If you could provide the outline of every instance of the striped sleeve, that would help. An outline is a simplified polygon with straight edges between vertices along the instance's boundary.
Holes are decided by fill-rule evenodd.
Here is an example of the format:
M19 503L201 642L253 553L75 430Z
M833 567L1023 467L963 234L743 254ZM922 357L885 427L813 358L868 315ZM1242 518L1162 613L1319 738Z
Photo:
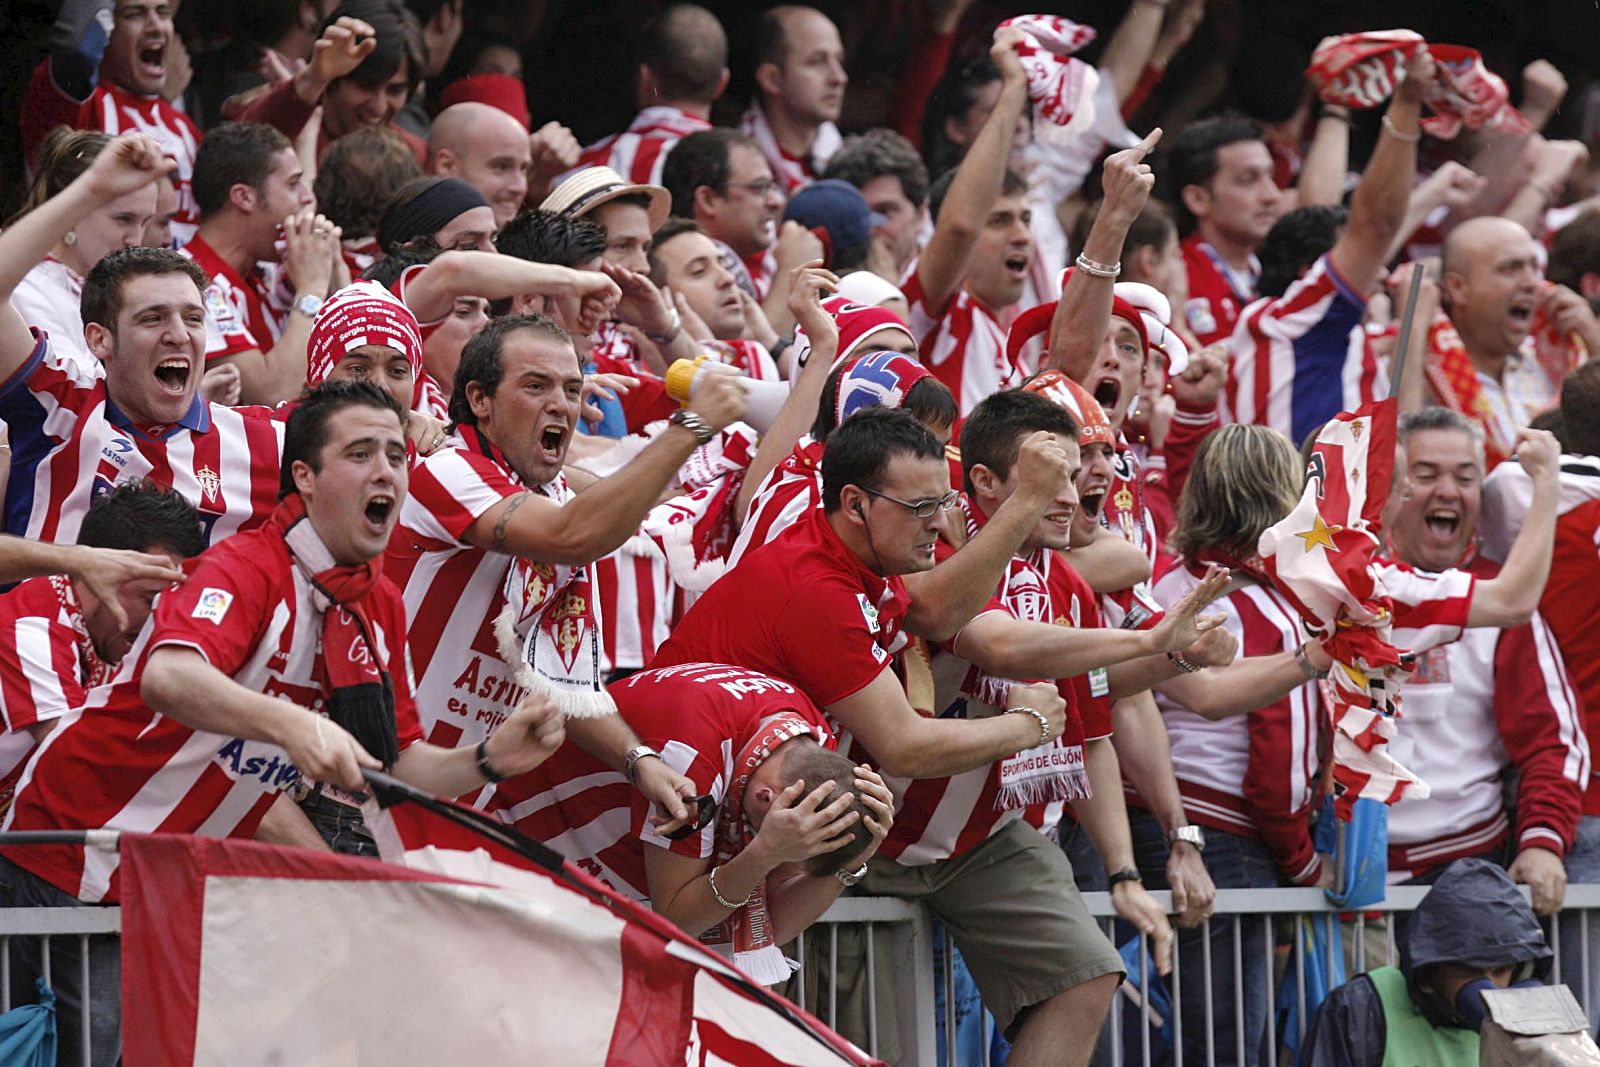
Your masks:
M492 461L452 447L428 456L412 470L409 493L403 507L401 520L404 525L424 535L440 541L458 543L476 519L502 500L527 491L514 483Z
M0 644L0 712L6 732L14 732L38 723L50 721L83 704L84 691L80 681L74 634L65 626L41 615L28 615L11 620Z
M1477 578L1466 570L1456 569L1435 573L1418 571L1402 564L1388 563L1382 566L1382 577L1385 589L1393 601L1394 615L1392 640L1397 647L1419 653L1458 640L1467 624Z
M1502 742L1518 775L1516 802L1517 850L1539 846L1563 856L1573 840L1582 809L1583 793L1590 776L1590 753L1579 707L1563 660L1545 620L1536 614L1530 623L1504 630L1497 641L1494 662L1494 709Z

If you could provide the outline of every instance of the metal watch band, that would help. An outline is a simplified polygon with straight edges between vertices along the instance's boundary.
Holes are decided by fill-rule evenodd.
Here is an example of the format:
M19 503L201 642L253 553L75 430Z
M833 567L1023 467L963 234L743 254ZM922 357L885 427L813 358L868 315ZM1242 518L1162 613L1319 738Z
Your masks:
M843 886L848 887L854 886L867 875L869 867L868 862L864 861L859 867L852 871L841 871L835 872L835 877Z
M703 445L710 441L715 435L716 431L697 413L687 408L680 408L669 417L669 423L680 426L690 431L695 437L698 444Z
M624 772L627 779L632 783L636 783L636 765L639 760L648 757L659 757L659 753L649 746L641 744L631 749L627 754L625 760Z
M1169 849L1178 842L1188 843L1198 851L1203 852L1205 847L1205 836L1201 827L1191 824L1185 824L1167 832L1165 836Z

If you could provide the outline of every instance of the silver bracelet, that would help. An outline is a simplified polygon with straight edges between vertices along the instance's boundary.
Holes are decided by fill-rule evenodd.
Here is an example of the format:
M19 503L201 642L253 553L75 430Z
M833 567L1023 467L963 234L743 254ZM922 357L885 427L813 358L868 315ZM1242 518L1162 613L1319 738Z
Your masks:
M1318 680L1326 678L1329 674L1329 670L1319 670L1311 662L1306 651L1307 645L1303 644L1296 649L1294 654L1296 662L1308 680Z
M1383 114L1381 121L1381 126L1383 130L1399 140L1408 143L1418 143L1422 137L1422 133L1420 129L1416 132L1409 134L1404 133L1397 128L1388 114Z
M1112 279L1117 278L1121 272L1121 266L1120 261L1112 265L1103 264L1088 258L1080 252L1075 261L1076 265L1087 273L1096 277Z
M751 891L743 901L737 902L732 902L724 898L717 887L715 876L720 867L713 867L708 874L708 880L712 894L719 905L728 910L733 911L748 904L755 894L755 889Z
M1015 706L1007 709L1007 713L1024 713L1033 716L1040 726L1040 736L1039 745L1048 744L1052 739L1050 732L1048 719L1038 710L1025 706Z
M1183 656L1181 652L1174 650L1166 653L1170 662L1182 673L1196 673L1204 668L1200 665L1194 664Z

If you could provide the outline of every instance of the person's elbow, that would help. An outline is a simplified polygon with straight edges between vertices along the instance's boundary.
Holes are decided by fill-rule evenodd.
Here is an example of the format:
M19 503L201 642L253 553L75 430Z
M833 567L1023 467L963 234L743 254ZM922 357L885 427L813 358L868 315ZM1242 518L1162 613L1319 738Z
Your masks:
M1469 626L1478 627L1514 628L1529 623L1537 610L1543 584L1522 583L1512 586L1503 585L1498 581L1487 583L1480 583L1470 611Z

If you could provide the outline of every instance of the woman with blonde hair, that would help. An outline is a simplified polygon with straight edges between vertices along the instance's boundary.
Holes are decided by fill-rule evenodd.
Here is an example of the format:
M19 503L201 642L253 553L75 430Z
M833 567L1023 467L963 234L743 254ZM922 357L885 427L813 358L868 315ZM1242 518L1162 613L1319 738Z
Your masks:
M156 215L158 190L151 184L99 206L72 229L20 282L10 298L26 323L49 335L53 351L88 367L97 362L86 346L79 307L83 278L100 259L116 250L142 244L145 225ZM59 126L48 135L40 148L36 175L21 208L8 224L58 194L83 173L112 137L99 131L77 131Z
M1266 579L1256 547L1261 533L1288 514L1300 498L1304 468L1291 442L1264 426L1234 424L1218 428L1201 443L1181 496L1171 544L1179 563L1154 584L1155 599L1170 606L1199 583L1211 563L1226 566L1234 576L1227 591L1208 608L1228 615L1225 625L1239 642L1239 658L1223 670L1228 679L1221 700L1196 683L1206 676L1185 674L1157 689L1157 700L1170 737L1172 761L1188 821L1202 829L1204 861L1217 889L1317 884L1323 877L1322 861L1313 849L1308 821L1317 777L1317 738L1321 714L1315 678L1330 664L1318 645L1305 643L1296 612ZM1269 1030L1268 933L1260 920L1240 921L1236 931L1228 922L1214 920L1205 928L1179 931L1178 948L1185 989L1200 988L1208 957L1214 1014L1207 1020L1201 997L1183 997L1185 1059L1206 1063L1208 1033L1215 1064L1265 1063ZM1162 887L1171 842L1148 811L1129 812L1135 852L1147 885Z

